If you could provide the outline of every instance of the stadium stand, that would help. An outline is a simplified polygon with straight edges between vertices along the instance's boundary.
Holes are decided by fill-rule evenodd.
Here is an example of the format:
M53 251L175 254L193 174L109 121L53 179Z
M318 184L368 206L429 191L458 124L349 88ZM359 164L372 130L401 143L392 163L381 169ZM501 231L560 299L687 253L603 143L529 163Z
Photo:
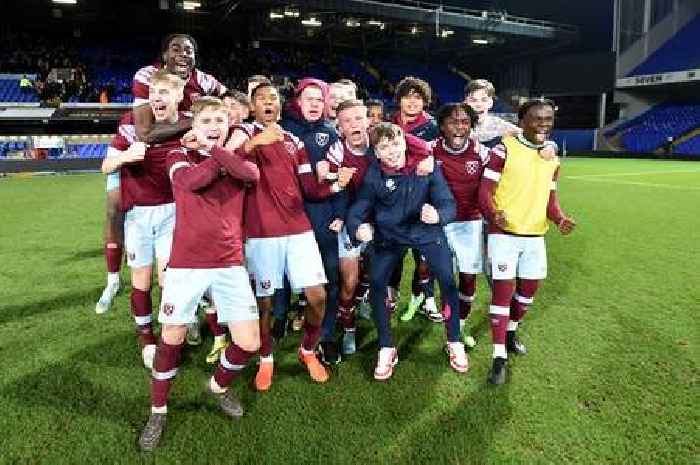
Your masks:
M700 126L700 104L682 104L670 103L657 105L646 112L606 132L606 136L611 137L619 136L625 149L635 152L651 152L662 147L669 137L677 138L690 131Z
M662 46L648 57L645 61L630 72L627 76L633 76L655 74L696 68L700 67L700 49L697 45L697 40L700 35L700 16L697 16Z

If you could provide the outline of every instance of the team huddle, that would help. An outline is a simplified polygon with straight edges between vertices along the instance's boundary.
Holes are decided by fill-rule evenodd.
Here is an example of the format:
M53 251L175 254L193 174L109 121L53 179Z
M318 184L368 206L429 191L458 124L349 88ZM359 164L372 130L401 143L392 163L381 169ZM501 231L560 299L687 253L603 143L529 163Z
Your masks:
M447 363L456 373L468 373L467 349L477 344L466 325L475 296L477 275L484 272L492 292L489 313L493 345L493 364L487 381L498 386L506 381L508 353L523 354L527 351L516 332L548 270L544 237L551 220L563 235L572 232L576 223L560 209L555 186L560 171L556 144L548 140L554 123L555 106L548 100L531 100L520 106L517 126L489 114L496 91L487 80L473 80L465 90L465 101L443 105L433 117L425 111L432 97L429 84L411 76L397 83L395 97L400 110L386 122L381 101L358 101L353 81L326 82L312 78L302 79L286 104L271 81L262 76L250 77L247 93L231 90L195 67L196 43L189 35L173 34L164 39L160 65L142 67L133 78L134 109L123 117L102 167L107 176L107 216L105 244L107 286L95 309L106 313L120 285L119 272L124 250L131 273L131 306L144 365L151 370L151 413L138 442L143 451L157 447L166 423L168 397L184 344L199 344L198 309L202 308L214 341L206 361L217 365L207 387L225 414L235 418L244 415L241 403L228 388L253 358L260 358L254 385L259 392L271 389L274 372L274 342L285 335L290 305L302 310L297 326L303 333L297 356L314 382L326 383L331 373L328 367L354 353L357 311L368 304L378 332L378 352L374 379L387 380L394 374L399 358L391 327L403 271L404 256L410 250L416 263L409 306L398 318L408 322L419 312L445 326ZM161 293L158 315L160 337L153 332L151 292L154 262ZM440 304L435 298L435 280L440 288Z

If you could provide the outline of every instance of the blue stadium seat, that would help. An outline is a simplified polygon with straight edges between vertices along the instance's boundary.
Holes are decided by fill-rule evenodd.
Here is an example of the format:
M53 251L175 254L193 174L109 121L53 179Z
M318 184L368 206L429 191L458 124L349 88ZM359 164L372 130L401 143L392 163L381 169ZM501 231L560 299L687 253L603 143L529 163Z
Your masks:
M697 46L698 37L700 37L700 15L698 15L656 51L650 55L647 59L628 74L628 76L634 76L686 70L700 67L700 47Z

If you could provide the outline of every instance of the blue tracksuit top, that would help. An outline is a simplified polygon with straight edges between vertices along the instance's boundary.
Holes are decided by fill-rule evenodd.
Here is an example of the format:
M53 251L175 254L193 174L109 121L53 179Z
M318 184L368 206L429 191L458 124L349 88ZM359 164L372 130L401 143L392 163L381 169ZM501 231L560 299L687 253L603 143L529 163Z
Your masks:
M315 174L316 163L326 159L326 152L338 139L337 131L331 123L322 119L315 122L311 122L304 120L297 106L291 106L287 110L280 124L284 129L292 133L303 142ZM314 231L318 235L336 234L327 228L335 218L343 219L346 215L348 203L348 195L344 190L321 201L313 201L305 199L304 204Z
M369 167L356 200L349 209L346 219L346 223L350 237L354 240L359 226L373 215L374 235L374 242L381 246L416 246L444 240L443 226L455 220L456 214L456 203L440 168L436 165L433 173L427 176L417 176L414 171L408 174L390 174L381 169L379 162ZM420 221L421 209L427 203L435 207L439 215L439 224L427 224Z

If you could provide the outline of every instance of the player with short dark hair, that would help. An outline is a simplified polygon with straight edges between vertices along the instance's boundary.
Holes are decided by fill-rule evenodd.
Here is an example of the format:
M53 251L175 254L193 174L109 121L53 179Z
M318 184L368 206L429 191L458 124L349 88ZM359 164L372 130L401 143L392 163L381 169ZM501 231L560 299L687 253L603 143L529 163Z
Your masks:
M138 70L134 76L132 90L134 99L133 108L137 139L147 143L161 142L176 135L181 135L191 127L191 118L183 118L173 125L161 124L154 126L153 116L148 106L148 93L151 76L159 69L164 69L186 81L179 110L183 112L189 112L192 103L202 96L210 95L221 96L227 88L212 76L195 68L198 49L197 44L193 37L187 34L175 33L165 37L162 42L159 64L146 66Z
M560 164L557 158L543 157L541 153L545 148L554 123L554 103L544 100L527 101L519 110L522 134L506 137L494 149L483 175L479 193L480 206L489 223L488 250L493 281L490 314L491 329L494 346L493 364L488 380L491 384L503 384L506 379L507 352L524 354L526 349L516 336L517 327L532 303L539 284L547 275L547 263L544 236L548 229L548 221L555 223L562 234L566 235L572 232L577 224L561 210L556 192L556 182L559 176Z
M457 372L464 373L468 370L468 361L460 335L459 327L458 294L452 272L452 255L444 235L443 227L453 221L455 214L455 201L439 168L427 176L418 176L415 171L420 153L426 155L429 149L426 143L410 135L405 135L400 127L391 123L380 123L371 131L370 140L379 162L368 169L356 200L348 212L347 225L351 237L356 241L367 242L373 239L374 249L370 274L371 287L370 296L379 339L379 354L374 376L378 380L385 380L391 377L398 358L392 337L389 319L385 304L387 286L391 272L408 248L415 248L425 257L441 286L441 295L447 305L444 306L450 366ZM373 217L373 227L366 219Z
M260 179L251 189L246 197L245 214L246 236L246 259L250 274L253 278L260 311L261 358L255 384L259 391L269 390L272 384L273 366L273 350L270 329L273 293L282 287L285 274L293 289L303 289L308 301L304 324L304 335L299 350L299 358L315 382L322 383L328 381L328 372L316 357L315 350L319 339L326 300L325 285L327 280L319 250L314 237L312 227L304 208L304 198L325 198L333 191L339 191L338 184L320 184L314 175L304 143L277 125L281 108L280 95L272 84L263 83L252 89L255 123L242 125L234 131L231 137L242 143L241 148L260 169ZM255 136L264 132L275 134L272 143L258 144Z
M476 292L476 275L483 270L483 223L478 201L478 192L482 174L490 156L488 148L470 137L472 127L479 121L475 111L465 103L452 103L442 106L437 113L437 119L442 135L434 142L432 152L437 164L442 168L443 173L457 204L456 220L444 226L446 237L455 257L459 275L459 300L460 326L466 347L472 347L477 343L466 327L466 323Z
M384 103L379 100L369 100L366 102L366 106L368 114L367 115L369 119L369 126L371 127L384 121Z
M407 76L398 83L395 90L395 100L399 105L399 109L391 120L396 124L407 134L413 135L427 141L432 141L438 136L439 132L435 119L425 111L431 102L432 92L429 84L424 80L411 76ZM407 310L401 316L402 322L411 320L421 305L428 319L435 322L442 322L442 317L434 298L434 282L424 261L414 249L413 254L415 265L412 281L412 295ZM393 274L390 284L393 292L397 294L403 272L403 262L400 262Z
M151 451L158 445L165 424L169 391L178 369L179 359L187 330L186 324L196 319L197 305L206 291L211 292L221 322L227 323L233 342L221 354L217 368L209 383L209 392L214 395L225 414L238 419L244 413L241 404L228 388L260 346L257 308L243 263L243 240L242 219L246 183L258 181L259 171L256 165L223 148L229 128L227 107L219 99L204 97L192 105L194 117L193 129L182 138L185 147L170 151L167 164L177 207L177 217L171 253L158 320L163 324L152 372L151 395L151 413L138 442L142 450ZM256 138L264 143L265 134Z

